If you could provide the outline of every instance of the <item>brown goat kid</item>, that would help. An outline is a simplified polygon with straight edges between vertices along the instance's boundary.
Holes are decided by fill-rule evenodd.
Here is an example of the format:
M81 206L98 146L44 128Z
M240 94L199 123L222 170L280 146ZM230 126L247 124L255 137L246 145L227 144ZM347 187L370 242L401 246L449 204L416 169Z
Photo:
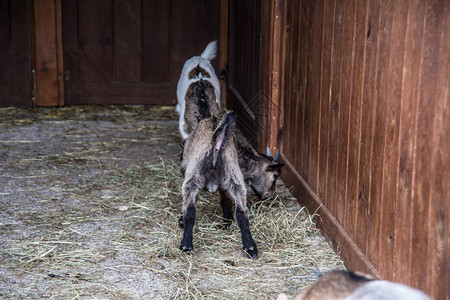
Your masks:
M243 248L249 258L257 259L258 251L256 245L251 235L249 226L246 191L244 177L239 166L238 153L236 145L236 138L232 131L235 120L233 112L227 112L221 120L216 117L205 118L199 121L194 131L192 131L185 143L182 157L181 170L184 176L182 188L183 201L182 206L182 218L180 224L184 230L180 250L189 251L193 249L193 229L196 213L196 198L200 189L206 189L212 193L220 189L221 195L226 195L226 207L223 214L227 214L228 219L232 219L231 204L227 200L233 200L235 204L235 217L241 232Z
M273 158L269 150L264 154L259 152L251 146L236 126L232 126L231 130L236 139L237 149L238 153L239 165L244 176L244 180L250 185L260 199L266 199L274 195L276 180L279 176L283 164L279 163L278 152ZM199 122L203 119L219 115L219 108L215 98L214 87L207 81L199 80L192 83L189 87L186 94L185 105L186 110L184 114L186 132L189 134L197 128ZM221 192L223 202L227 202L230 200L224 199L227 196ZM197 70L193 68L192 72Z

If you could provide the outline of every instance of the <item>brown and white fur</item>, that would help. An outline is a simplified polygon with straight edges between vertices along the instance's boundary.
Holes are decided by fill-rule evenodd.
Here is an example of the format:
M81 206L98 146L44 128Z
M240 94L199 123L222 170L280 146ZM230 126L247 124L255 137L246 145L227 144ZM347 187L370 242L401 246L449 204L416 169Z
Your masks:
M345 271L334 271L324 275L306 289L300 295L296 296L294 300L379 300L431 300L428 296L422 292L404 285L384 280L376 280L368 275L360 273ZM285 294L280 294L276 300L289 300Z
M231 129L236 121L232 112L227 112L222 119L215 117L205 118L200 121L185 142L182 158L181 168L184 178L182 189L183 200L182 207L182 216L179 224L184 228L183 238L179 249L185 251L193 250L193 229L196 213L196 198L200 189L205 189L212 193L220 189L221 194L226 195L227 199L233 199L235 206L235 217L241 232L243 248L249 258L257 258L258 252L256 245L250 233L248 215L246 189L243 175L238 162L238 153L236 145L236 138Z
M179 131L184 141L188 136L191 130L185 126L185 112L187 103L186 99L189 98L195 88L195 86L199 81L211 87L207 92L211 92L210 97L216 103L219 110L220 110L220 84L210 61L215 58L217 50L217 41L212 41L207 46L200 56L195 56L186 61L183 67L177 86L177 98L178 102L176 108L176 110L180 116L179 119Z

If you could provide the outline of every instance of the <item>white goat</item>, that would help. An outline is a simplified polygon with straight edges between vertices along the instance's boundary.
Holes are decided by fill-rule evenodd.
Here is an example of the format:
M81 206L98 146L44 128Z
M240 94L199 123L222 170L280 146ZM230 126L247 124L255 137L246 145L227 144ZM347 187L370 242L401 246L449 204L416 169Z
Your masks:
M179 115L179 131L184 141L190 135L185 125L185 117L186 97L190 88L195 88L193 84L199 81L207 81L213 86L215 99L220 111L220 84L210 61L215 58L217 50L217 41L212 41L207 46L201 55L202 56L195 56L186 61L183 67L177 87L177 95L178 103L176 107L176 111Z

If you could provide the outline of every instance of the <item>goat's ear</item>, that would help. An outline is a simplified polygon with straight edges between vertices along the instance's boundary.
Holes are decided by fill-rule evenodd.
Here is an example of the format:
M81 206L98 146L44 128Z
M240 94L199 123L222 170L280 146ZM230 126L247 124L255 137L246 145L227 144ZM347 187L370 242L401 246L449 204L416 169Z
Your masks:
M273 159L275 160L273 161L278 163L279 161L279 149L277 149L275 155Z
M281 163L276 163L278 164L272 164L266 167L266 171L272 172L273 171L281 170L281 168L285 165Z
M272 157L272 154L270 149L267 145L266 150L266 155L270 157Z

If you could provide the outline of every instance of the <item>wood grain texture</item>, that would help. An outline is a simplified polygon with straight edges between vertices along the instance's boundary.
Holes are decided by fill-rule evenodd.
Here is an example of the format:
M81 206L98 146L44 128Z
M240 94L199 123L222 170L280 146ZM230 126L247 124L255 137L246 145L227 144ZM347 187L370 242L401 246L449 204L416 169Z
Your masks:
M348 163L348 146L349 136L351 107L350 107L352 95L353 74L354 48L354 20L356 1L343 1L344 10L343 19L343 52L341 76L341 90L339 110L339 116L337 152L338 161L337 164L337 180L336 203L337 210L336 214L338 222L344 227L344 217L347 212Z
M389 99L401 99L402 74L403 68L403 60L405 48L405 38L408 3L396 2L392 8L393 15L390 36L390 50L388 68L386 76L387 79L385 96L387 100L387 104L385 114L386 119L384 128L385 136L383 174L384 181L381 208L381 217L379 255L380 269L384 278L392 280L393 265L394 232L396 224L395 202L397 186L397 178L399 157L399 134L401 105L401 101L389 101Z
M338 136L340 105L342 72L343 56L343 23L344 5L339 1L335 1L335 15L333 27L332 54L332 75L330 97L329 136L328 148L329 154L328 173L327 196L327 208L333 216L337 216L338 207L337 198L337 185L339 184L337 176L338 166L338 162L339 160L337 154L339 141Z
M390 33L392 22L392 3L388 2L382 2L380 6L381 15L379 20L378 43L377 61L376 88L377 105L375 113L375 128L373 140L372 172L371 177L372 182L371 195L371 199L369 207L369 213L371 221L368 234L371 237L368 240L367 255L378 269L379 265L380 227L381 229L383 186L386 180L383 176L385 137L386 111L387 107L390 103L386 97L387 93L389 59L390 51Z
M368 1L368 15L365 44L366 44L366 52L364 64L364 84L362 110L361 125L360 158L359 170L360 178L358 184L358 208L356 224L357 229L356 234L356 243L363 253L366 253L368 241L367 237L371 223L369 212L371 197L371 188L372 186L371 175L373 160L373 139L375 132L375 116L377 101L376 95L377 91L374 79L377 73L377 66L378 38L380 11L380 6L378 1Z
M328 201L327 197L328 177L329 151L330 128L329 124L331 105L331 96L330 98L332 75L332 56L333 34L334 15L335 5L334 0L325 0L324 7L324 18L322 37L322 70L321 91L320 126L319 149L319 158L317 195L326 206Z
M287 186L295 187L293 191L294 196L298 199L301 204L305 205L310 213L314 215L314 220L332 246L345 262L346 266L352 270L358 270L365 273L370 274L377 278L381 278L381 276L364 254L357 247L340 224L336 220L306 183L298 172L296 171L294 166L288 161L284 155L281 155L281 160L285 165L283 172L283 180Z
M59 106L64 104L63 74L61 18L61 4L60 0L55 0L51 1L34 1L34 39L35 49L34 53L35 59L35 69L36 89L35 94L37 106Z
M352 94L350 105L349 134L348 149L348 182L346 202L345 220L344 227L353 241L356 241L357 221L359 194L358 187L360 179L359 169L360 161L360 152L362 117L362 108L364 84L364 77L365 65L364 61L366 53L367 20L368 2L363 3L357 1L355 6L354 23L354 35L355 41L354 48Z
M438 0L414 1L330 1L285 1L291 12L286 13L289 23L285 57L284 102L286 110L283 115L282 157L287 167L282 176L300 202L313 212L317 210L321 217L316 219L325 236L351 269L370 272L386 279L402 282L425 291L436 299L448 299L449 239L448 180L450 146L448 114L449 108L449 33L448 1Z
M442 254L430 252L428 251L437 245L428 245L429 240L436 244L437 239L429 225L430 219L433 215L431 209L435 200L431 196L433 192L432 187L432 172L434 147L432 139L436 139L434 129L434 123L438 126L439 121L435 121L436 115L441 103L435 100L436 92L441 89L437 84L440 80L439 70L441 70L439 63L441 47L440 48L441 34L440 29L443 25L443 15L442 2L436 1L427 1L425 9L424 30L422 45L421 67L419 74L419 98L416 118L417 138L415 162L415 171L413 179L412 212L412 254L411 269L412 279L411 284L421 289L427 289L427 277L431 275L427 274L428 265L421 262L427 261L431 256L438 255L442 258Z
M397 184L396 203L396 223L394 237L393 280L404 283L409 283L411 279L411 250L412 246L411 235L411 211L412 201L411 203L413 177L415 146L416 141L415 136L415 120L417 111L419 80L417 69L417 62L420 61L422 44L416 41L422 41L424 12L423 1L411 1L408 8L407 25L405 36L405 52L403 60L403 76L401 105L402 109L400 117L399 163Z
M427 282L426 289L434 299L441 299L450 298L449 287L450 258L449 237L449 224L450 214L448 196L448 192L450 189L450 167L450 138L449 134L450 128L450 97L449 93L450 83L449 77L450 57L450 40L448 37L450 33L450 28L449 3L445 2L443 10L439 1L435 7L436 19L436 34L439 40L439 54L433 58L437 60L438 72L438 77L436 83L436 97L443 100L436 103L433 125L433 132L432 145L438 145L433 148L431 164L431 189L430 196L428 200L429 205L428 226L429 233L428 238L428 249L429 257L427 263Z
M308 122L306 132L310 132L307 144L309 148L307 162L308 170L309 182L310 186L315 193L318 193L319 151L319 141L321 133L321 129L320 125L322 96L321 94L322 70L322 65L323 45L322 41L324 16L324 1L314 1L309 9L309 24L310 28L308 32L308 43L309 47L307 79L308 81L306 88L306 104L309 109L308 114L310 117L304 120ZM312 134L314 132L317 134Z

